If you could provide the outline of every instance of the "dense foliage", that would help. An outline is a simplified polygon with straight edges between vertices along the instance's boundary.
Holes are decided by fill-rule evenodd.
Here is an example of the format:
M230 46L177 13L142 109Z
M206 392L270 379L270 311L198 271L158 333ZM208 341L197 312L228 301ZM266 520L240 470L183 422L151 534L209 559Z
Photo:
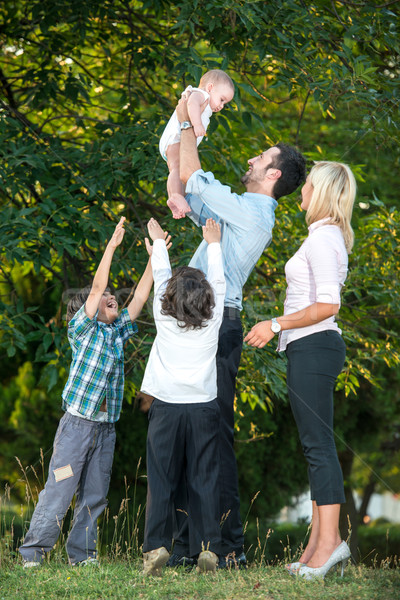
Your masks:
M12 484L15 498L22 489L17 455L24 465L37 464L40 447L48 456L60 410L60 396L66 377L70 355L66 339L64 317L66 301L73 290L89 282L116 221L122 213L129 221L124 243L114 261L111 279L121 302L126 301L147 260L143 242L146 221L153 215L174 235L174 264L186 264L201 238L189 220L174 222L165 206L166 166L158 152L158 139L182 89L189 83L197 83L203 71L216 67L226 69L237 84L232 106L212 118L208 139L199 147L202 165L236 190L247 159L280 140L296 144L311 159L343 160L352 166L360 187L354 218L356 244L340 316L348 351L347 365L339 380L337 400L337 439L350 492L353 480L359 487L379 481L384 490L398 485L399 430L398 367L399 205L396 186L399 163L399 2L352 2L345 0L242 2L236 0L152 1L3 0L0 15L1 64L0 69L0 346L2 353L0 368L0 478ZM246 349L242 358L237 397L237 439L244 512L254 493L262 489L251 512L271 516L306 486L306 477L293 422L286 403L283 360L271 346L262 352ZM279 204L273 244L264 254L245 288L244 325L249 328L257 318L281 311L285 287L283 265L307 233L295 195ZM134 405L154 333L150 302L139 321L140 335L127 347L125 409L121 418L111 497L118 507L124 474L132 482L139 457L144 455L146 418ZM139 469L141 498L145 487L143 460ZM352 474L355 453L359 467Z

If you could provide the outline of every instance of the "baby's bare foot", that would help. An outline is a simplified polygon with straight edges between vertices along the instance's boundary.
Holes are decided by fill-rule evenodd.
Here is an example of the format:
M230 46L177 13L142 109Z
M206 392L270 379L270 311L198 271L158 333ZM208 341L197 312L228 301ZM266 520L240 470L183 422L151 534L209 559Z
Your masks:
M191 211L191 209L189 205L186 201L183 195L177 193L173 193L167 201L167 205L168 205L172 212L173 218L178 219L185 217L186 213Z

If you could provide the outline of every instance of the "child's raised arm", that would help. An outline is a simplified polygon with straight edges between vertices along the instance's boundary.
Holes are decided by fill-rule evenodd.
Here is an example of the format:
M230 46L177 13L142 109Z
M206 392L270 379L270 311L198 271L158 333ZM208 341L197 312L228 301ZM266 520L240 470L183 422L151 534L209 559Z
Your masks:
M151 263L151 259L149 258L146 268L142 276L139 281L134 293L133 297L127 308L130 318L132 322L136 320L140 313L149 296L153 282L153 277Z
M151 262L152 248L148 239L146 237L145 239L146 248L150 257L145 270L138 284L132 300L128 306L128 310L131 320L134 321L140 313L149 296L153 281L153 275ZM171 245L171 238L168 234L168 232L164 232L157 222L153 219L149 220L148 228L149 234L152 240L159 239L164 239L168 250Z
M125 231L124 227L125 217L122 217L116 227L112 237L108 243L93 280L91 290L85 304L85 312L90 319L93 319L98 309L101 298L107 286L112 259L116 248L120 245L123 239Z
M206 132L202 123L201 118L201 105L205 103L204 97L201 93L195 91L190 94L187 105L190 120L193 126L194 132L196 137L205 136Z
M217 316L222 319L224 307L224 303L226 288L226 283L220 242L221 238L221 229L219 224L214 219L208 218L203 229L203 234L204 240L208 243L207 254L208 263L207 272L207 279L214 290L215 302L214 316Z

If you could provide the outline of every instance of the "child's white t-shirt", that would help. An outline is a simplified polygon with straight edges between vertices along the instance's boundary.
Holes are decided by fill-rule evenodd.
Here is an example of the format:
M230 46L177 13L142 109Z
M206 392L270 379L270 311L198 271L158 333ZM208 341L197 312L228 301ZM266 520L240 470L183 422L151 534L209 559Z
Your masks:
M207 279L214 291L215 304L212 317L203 328L194 330L180 328L175 318L161 314L161 299L172 274L168 254L164 240L155 240L151 259L154 279L154 294L153 309L157 332L146 368L141 388L143 392L163 401L171 403L195 403L213 401L217 396L217 382L216 359L219 331L223 316L225 292L226 287L220 243L212 243L208 245L208 266Z

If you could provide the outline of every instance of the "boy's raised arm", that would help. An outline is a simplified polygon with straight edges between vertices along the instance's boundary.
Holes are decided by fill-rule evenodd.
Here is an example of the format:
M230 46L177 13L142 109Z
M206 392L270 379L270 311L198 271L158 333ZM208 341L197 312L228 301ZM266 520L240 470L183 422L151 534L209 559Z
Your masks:
M144 273L140 280L136 289L132 300L128 306L129 315L132 321L136 319L140 313L149 296L153 282L153 271L151 259L153 249L147 237L145 239L145 244L149 255L149 259ZM171 236L168 235L168 232L164 232L159 225L154 219L150 219L148 226L149 235L153 241L156 239L161 239L165 241L167 249L169 249L171 245Z
M130 318L132 322L136 320L140 313L149 296L153 282L153 276L151 262L150 256L147 264L146 268L135 290L134 295L132 299L127 308Z
M210 218L206 220L206 225L202 227L204 240L208 243L207 255L208 259L207 279L214 289L216 294L216 305L223 310L223 306L226 289L226 283L223 264L222 254L220 245L221 235L221 227L214 219Z
M93 280L91 290L85 304L85 311L87 316L91 319L93 319L98 309L101 298L107 286L112 259L116 248L120 245L123 239L125 231L124 227L125 217L122 217L116 227L112 237L108 243Z

